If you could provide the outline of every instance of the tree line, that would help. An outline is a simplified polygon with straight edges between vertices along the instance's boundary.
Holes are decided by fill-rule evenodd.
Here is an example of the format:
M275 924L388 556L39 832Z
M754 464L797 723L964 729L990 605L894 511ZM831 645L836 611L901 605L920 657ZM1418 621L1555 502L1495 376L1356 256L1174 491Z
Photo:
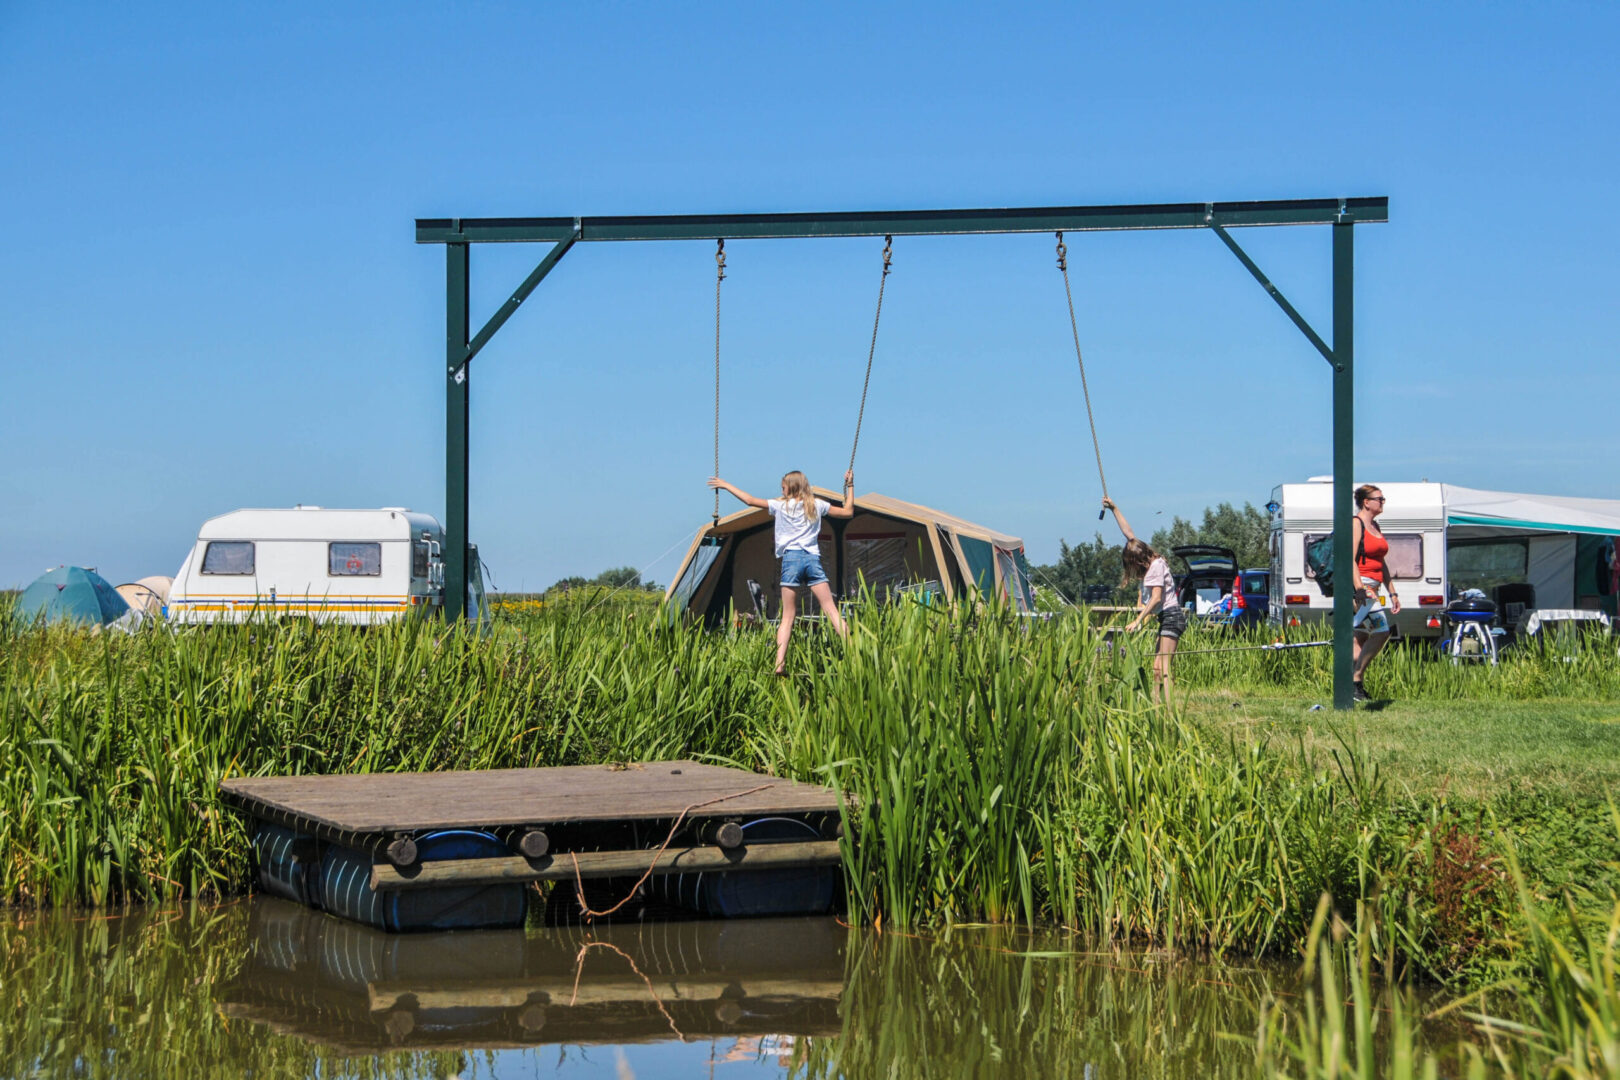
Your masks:
M651 591L661 591L663 587L650 580L644 581L639 570L626 566L605 570L592 579L581 576L570 576L559 580L547 589L542 596L551 596L579 588L600 588Z
M1169 525L1155 530L1147 542L1157 552L1168 557L1174 547L1195 544L1210 544L1229 548L1235 553L1239 569L1266 567L1269 563L1270 516L1247 501L1240 510L1227 501L1205 509L1199 525L1175 515ZM1124 578L1122 558L1123 542L1109 544L1099 530L1091 541L1072 544L1060 539L1060 557L1055 563L1031 566L1031 580L1037 587L1054 589L1070 602L1079 602L1091 586L1097 596L1103 588L1120 588Z

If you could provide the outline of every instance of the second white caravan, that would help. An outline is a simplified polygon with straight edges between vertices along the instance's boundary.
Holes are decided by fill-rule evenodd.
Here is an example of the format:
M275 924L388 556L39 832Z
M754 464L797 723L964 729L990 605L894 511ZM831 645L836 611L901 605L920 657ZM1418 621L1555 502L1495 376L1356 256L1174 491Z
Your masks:
M1389 563L1404 610L1394 619L1399 635L1438 638L1442 633L1440 611L1461 589L1480 588L1496 599L1503 624L1513 626L1530 610L1593 609L1615 614L1615 537L1620 536L1620 501L1488 491L1441 483L1379 483L1388 500L1379 524L1390 544ZM1305 483L1278 485L1270 502L1271 617L1274 621L1301 622L1327 618L1333 601L1323 596L1304 562L1307 544L1332 532L1332 478L1318 476Z

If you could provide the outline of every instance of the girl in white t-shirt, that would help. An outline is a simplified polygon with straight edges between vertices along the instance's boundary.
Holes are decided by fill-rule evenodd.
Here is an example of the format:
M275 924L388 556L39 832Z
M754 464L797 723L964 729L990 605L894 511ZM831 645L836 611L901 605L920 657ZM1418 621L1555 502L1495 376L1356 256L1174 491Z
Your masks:
M760 499L717 477L708 479L708 486L726 490L749 506L767 510L774 519L775 553L781 561L781 615L778 627L775 672L779 677L786 674L785 661L797 604L796 587L808 586L836 632L842 637L846 632L821 564L818 541L823 516L850 518L854 516L853 471L845 473L843 505L836 507L816 497L805 475L799 471L791 471L781 479L781 499Z
M1138 630L1151 614L1158 614L1157 650L1153 663L1155 694L1169 704L1171 685L1171 659L1177 647L1180 635L1188 628L1186 615L1177 598L1173 575L1166 560L1145 543L1136 538L1122 512L1111 499L1104 497L1102 505L1112 511L1126 541L1122 556L1127 578L1141 577L1141 586L1135 619L1125 628L1128 632Z

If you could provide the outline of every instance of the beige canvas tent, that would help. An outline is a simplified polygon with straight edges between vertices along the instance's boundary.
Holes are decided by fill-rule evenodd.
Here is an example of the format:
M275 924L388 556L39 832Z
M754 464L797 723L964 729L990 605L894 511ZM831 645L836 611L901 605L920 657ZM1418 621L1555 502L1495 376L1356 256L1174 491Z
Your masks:
M854 597L864 587L883 600L906 588L951 599L961 596L1003 597L1020 612L1034 609L1022 540L931 508L878 494L857 495L855 516L849 519L828 517L820 534L822 562L835 597ZM763 599L766 617L775 617L779 605L778 562L775 556L773 520L765 509L746 508L699 530L665 596L710 622L724 621L728 611L756 612L756 591ZM816 487L816 494L836 506L842 494Z
M161 615L163 607L167 602L173 579L165 576L149 576L132 583L121 584L115 588L118 593L132 609L141 611L150 616L157 617Z

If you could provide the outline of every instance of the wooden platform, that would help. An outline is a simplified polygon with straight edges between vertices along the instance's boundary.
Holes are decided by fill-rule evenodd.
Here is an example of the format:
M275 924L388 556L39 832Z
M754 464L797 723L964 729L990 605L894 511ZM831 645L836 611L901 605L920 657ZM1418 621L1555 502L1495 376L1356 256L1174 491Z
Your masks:
M371 856L344 873L364 873L366 888L374 892L736 870L781 870L839 865L840 796L825 787L684 760L617 765L447 772L235 778L221 783L222 799L257 821L291 831L280 839L285 853L307 866L317 861L316 851L298 846L318 841ZM471 830L498 842L494 852L419 858L418 842L432 845L452 830ZM750 843L747 822L785 818L802 823L791 837L761 833Z
M456 828L482 828L574 822L672 819L694 804L710 803L691 810L688 818L838 813L838 795L829 789L745 771L684 760L638 764L423 773L387 773L230 779L220 784L225 801L254 815L292 825L303 823L354 834L392 834Z

